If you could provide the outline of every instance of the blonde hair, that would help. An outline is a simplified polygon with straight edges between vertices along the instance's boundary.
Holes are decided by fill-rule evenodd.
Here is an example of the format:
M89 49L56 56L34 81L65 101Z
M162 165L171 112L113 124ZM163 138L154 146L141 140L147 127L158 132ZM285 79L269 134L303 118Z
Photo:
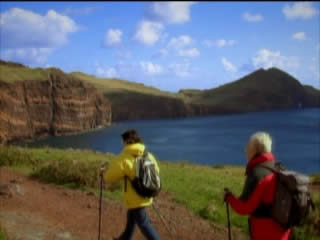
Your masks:
M252 159L254 156L260 154L268 152L266 153L268 153L272 151L272 139L270 135L266 132L256 132L249 139L246 151L248 158L248 160Z

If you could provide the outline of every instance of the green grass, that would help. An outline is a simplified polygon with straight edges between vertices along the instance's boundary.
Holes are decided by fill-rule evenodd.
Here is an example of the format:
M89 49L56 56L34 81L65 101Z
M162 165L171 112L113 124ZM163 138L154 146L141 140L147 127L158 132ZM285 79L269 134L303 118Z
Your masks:
M235 194L240 194L242 186L244 182L244 169L239 167L225 166L220 165L211 167L209 166L201 166L185 163L174 164L161 162L161 175L163 179L163 188L168 191L174 193L175 199L178 203L185 205L190 210L204 218L216 223L225 224L227 223L226 208L223 198L223 188L227 187L232 190ZM246 217L238 216L231 212L232 224L243 229L246 229L247 223Z
M9 240L9 238L6 230L1 224L0 226L0 240Z
M163 189L175 194L174 195L175 201L184 205L194 213L214 223L225 225L227 224L226 206L223 200L223 191L224 187L228 187L235 195L239 196L242 190L245 178L244 175L244 168L231 166L220 165L210 166L202 166L185 163L180 163L176 164L172 163L161 162L161 175L163 179ZM311 214L302 227L295 228L294 236L294 240L320 240L320 231L318 229L320 225L320 192L313 194L313 198L317 207L316 211ZM248 234L247 217L238 215L230 209L230 217L232 226L238 227ZM318 176L317 174L313 179Z
M189 210L216 225L221 226L226 226L227 222L226 207L223 201L223 189L227 186L236 196L241 193L245 178L243 167L227 166L223 165L207 166L194 165L186 162L180 163L172 163L161 161L160 166L163 185L163 190L169 192L173 195L174 201L187 207ZM115 156L112 154L106 154L85 150L70 149L66 150L56 149L47 147L43 148L28 148L8 146L0 146L0 166L7 166L31 175L43 181L62 185L71 188L76 188L92 192L99 196L100 181L97 169L104 163L108 167L108 162ZM295 229L295 240L320 240L320 234L319 230L320 222L320 193L318 192L313 195L317 208L306 221L304 226ZM231 222L233 227L241 228L243 232L248 233L247 221L247 217L237 215L232 211L230 211ZM111 199L120 200L122 194L121 187L118 186L108 191L104 191L104 196ZM318 180L319 175L314 175L312 179Z
M122 93L124 90L124 93L129 92L136 92L144 94L148 94L157 96L178 97L178 95L176 94L160 90L156 88L139 83L131 82L129 81L112 78L101 78L86 74L79 72L72 72L71 75L81 80L83 80L92 84L99 90L106 94L113 93Z
M9 82L13 82L25 80L39 80L41 81L48 80L49 72L50 74L50 69L33 68L23 67L14 66L2 65L0 63L0 80L2 81Z

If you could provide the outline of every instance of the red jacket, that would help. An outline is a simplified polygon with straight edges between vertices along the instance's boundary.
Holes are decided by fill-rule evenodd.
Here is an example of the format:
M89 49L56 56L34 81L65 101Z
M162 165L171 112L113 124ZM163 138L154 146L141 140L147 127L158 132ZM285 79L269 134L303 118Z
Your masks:
M234 211L241 215L250 215L249 219L251 240L289 240L291 232L291 229L286 230L282 228L279 224L270 218L264 217L257 217L253 216L254 211L262 204L272 204L275 194L276 175L270 171L269 173L258 181L253 190L248 197L248 199L244 200L236 197L232 195L229 195L226 200L230 205ZM265 153L261 155L250 160L247 166L246 172L247 176L249 172L262 163L274 161L274 156L270 153Z

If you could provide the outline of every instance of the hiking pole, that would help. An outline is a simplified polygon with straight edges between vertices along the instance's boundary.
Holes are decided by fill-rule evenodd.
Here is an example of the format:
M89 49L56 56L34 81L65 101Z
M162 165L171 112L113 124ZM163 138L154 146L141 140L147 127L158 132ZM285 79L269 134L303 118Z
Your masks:
M226 202L227 215L228 223L228 239L231 240L231 225L230 220L229 209L229 205L227 201Z
M172 234L169 228L165 222L163 218L158 210L155 206L155 201L152 205L152 206L154 210L157 214L158 216L161 220L161 221L165 227L166 229L169 233L171 238L174 239Z
M231 240L231 226L230 219L229 206L228 202L226 200L225 198L225 200L227 213L228 229L228 239ZM226 195L229 191L226 187L224 190L224 191Z
M100 181L100 196L99 211L99 223L98 236L98 240L100 240L101 227L101 223L102 207L102 200L103 184L103 173L100 173L101 180Z

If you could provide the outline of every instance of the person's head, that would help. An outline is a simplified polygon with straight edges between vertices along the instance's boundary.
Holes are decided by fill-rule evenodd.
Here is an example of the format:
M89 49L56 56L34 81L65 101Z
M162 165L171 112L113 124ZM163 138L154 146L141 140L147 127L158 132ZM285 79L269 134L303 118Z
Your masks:
M123 142L125 143L123 144L130 144L139 143L143 143L142 139L141 139L136 130L132 129L131 129L129 130L128 130L121 134Z
M270 153L272 150L272 139L270 135L266 132L255 132L250 138L246 147L246 154L249 162L253 157L254 157L263 153Z

